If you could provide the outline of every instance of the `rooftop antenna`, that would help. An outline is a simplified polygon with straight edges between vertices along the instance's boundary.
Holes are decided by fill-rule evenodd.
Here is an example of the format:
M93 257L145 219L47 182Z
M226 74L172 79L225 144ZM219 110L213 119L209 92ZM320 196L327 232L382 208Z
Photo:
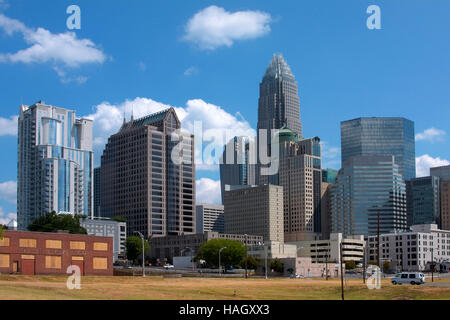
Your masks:
M132 105L131 118L131 122L135 121L134 120L134 108Z

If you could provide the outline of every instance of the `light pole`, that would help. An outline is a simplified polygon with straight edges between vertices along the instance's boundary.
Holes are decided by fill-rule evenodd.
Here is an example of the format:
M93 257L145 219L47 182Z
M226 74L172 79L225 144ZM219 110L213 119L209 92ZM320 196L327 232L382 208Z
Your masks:
M260 242L259 245L264 247L265 255L265 279L268 279L268 270L267 272L268 264L267 266L268 262L268 251L267 247L264 242Z
M340 244L339 257L340 268L341 274L341 296L342 300L346 300L344 298L344 286L343 269L343 265L342 267L343 261L342 262L343 254L342 255L343 248L343 243L341 240Z
M142 269L143 273L142 276L145 277L145 245L144 238L143 234L138 231L133 231L141 237L142 245Z
M247 272L247 266L248 254L247 239L247 234L245 234L245 241L246 253L245 268L245 278L247 278L248 277Z
M228 247L223 247L219 249L219 274L221 277L221 254L222 250L226 249Z
M434 248L431 248L431 268L432 278L432 282L434 282Z

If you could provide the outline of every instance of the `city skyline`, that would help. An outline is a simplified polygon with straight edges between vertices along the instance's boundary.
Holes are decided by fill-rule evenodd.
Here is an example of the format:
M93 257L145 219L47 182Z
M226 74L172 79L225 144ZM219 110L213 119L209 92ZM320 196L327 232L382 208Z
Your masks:
M324 144L323 168L340 169L339 123L343 121L364 116L401 116L413 121L416 126L416 156L418 176L424 175L429 164L442 165L448 163L437 159L450 159L446 134L446 100L444 88L448 87L447 75L450 67L444 60L447 44L441 44L438 38L428 38L429 33L438 28L440 22L428 23L422 33L407 37L408 16L421 12L424 20L432 9L413 1L407 9L395 3L383 4L383 30L370 31L365 28L364 6L352 4L343 8L330 2L320 8L310 4L286 4L284 10L274 4L251 1L244 6L236 1L228 2L223 8L205 3L176 3L182 9L170 16L168 4L141 4L149 10L143 10L136 5L79 2L83 16L82 29L71 32L86 60L71 55L59 56L50 50L43 56L13 54L37 43L23 43L22 36L45 30L49 40L56 41L68 31L65 26L65 8L71 3L63 1L53 6L27 3L28 13L24 13L24 1L9 2L9 8L0 8L0 71L0 84L7 89L0 112L0 145L9 154L3 159L0 177L0 221L6 220L9 213L15 213L17 150L17 110L21 102L30 105L41 99L52 105L77 111L78 117L91 117L94 121L94 150L97 167L107 138L119 129L125 113L129 120L133 109L136 119L173 105L185 126L190 130L194 120L203 120L205 132L232 128L239 136L256 132L258 97L258 85L274 53L283 53L298 81L304 137L319 136ZM195 28L201 18L211 13L227 16L239 11L258 13L259 19L248 22L260 28L243 36L220 39L214 34L216 42L208 42L203 30ZM219 167L204 165L197 169L198 202L220 202ZM170 17L169 26L159 34L150 35L149 45L134 36L125 39L136 30L152 30L152 24L143 20L161 21ZM143 45L139 53L129 55L101 34L109 27L121 44L130 49ZM317 32L317 28L330 18L343 25L326 35ZM123 21L96 23L102 19L97 14L107 15L118 10L123 12ZM282 33L289 28L299 29L300 43L288 43ZM413 43L418 38L442 50L430 52ZM395 47L395 54L387 49L397 41L400 35L403 41ZM152 19L140 19L140 10L150 14ZM318 13L317 22L307 16L310 11ZM418 58L425 61L420 67L411 67ZM125 25L132 18L140 23L131 27ZM349 49L338 40L349 46L354 54L347 58ZM449 4L440 4L444 13ZM36 19L33 10L43 18ZM440 64L439 71L432 60ZM158 46L166 49L158 53ZM301 17L296 23L295 14ZM181 54L167 52L178 50ZM244 30L248 25L238 26Z

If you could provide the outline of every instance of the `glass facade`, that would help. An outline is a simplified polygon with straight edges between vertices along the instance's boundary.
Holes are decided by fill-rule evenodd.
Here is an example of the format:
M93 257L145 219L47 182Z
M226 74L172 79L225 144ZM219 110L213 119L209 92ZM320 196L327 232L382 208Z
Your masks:
M440 209L440 177L431 176L427 177L418 178L407 181L408 225L429 224L437 224L439 228L441 228Z
M298 95L298 87L294 76L282 55L274 55L267 69L260 86L260 93L258 109L258 129L264 129L268 130L275 129L289 128L298 135L299 139L302 139L302 125L300 121L300 103Z
M391 155L395 156L395 162L399 167L399 171L405 180L409 180L416 177L415 168L415 145L414 122L403 118L359 118L357 119L341 122L341 137L342 159L343 164L353 156L366 155Z
M331 190L332 232L348 235L362 235L367 236L377 234L379 220L380 233L406 230L407 226L406 193L406 185L399 171L399 167L394 161L394 156L355 156L345 162L336 179L336 183Z
M84 119L76 119L74 111L52 106L40 102L30 106L21 106L19 118L18 143L18 195L17 204L19 228L24 229L36 218L50 211L61 213L80 214L90 216L93 211L93 161L92 138L92 120Z
M338 173L338 170L328 168L322 170L322 182L326 182L329 183L334 184Z

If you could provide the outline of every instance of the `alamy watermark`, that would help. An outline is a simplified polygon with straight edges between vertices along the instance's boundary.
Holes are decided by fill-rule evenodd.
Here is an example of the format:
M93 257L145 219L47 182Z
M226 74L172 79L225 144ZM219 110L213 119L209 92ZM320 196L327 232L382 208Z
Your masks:
M81 289L81 271L79 266L75 265L70 265L67 269L66 273L71 274L68 278L66 282L66 285L69 290L77 289Z

